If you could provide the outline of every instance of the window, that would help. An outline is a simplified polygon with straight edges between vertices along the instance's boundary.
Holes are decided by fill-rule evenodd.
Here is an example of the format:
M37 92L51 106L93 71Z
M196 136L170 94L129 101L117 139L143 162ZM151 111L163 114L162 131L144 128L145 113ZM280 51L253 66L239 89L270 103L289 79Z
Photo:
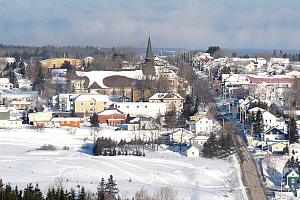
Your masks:
M139 106L136 107L139 108Z
M147 105L145 105L145 108L147 108Z
M126 106L126 108L129 108L129 106Z
M80 104L82 107L84 105L82 101Z
M74 120L73 124L76 125L76 122Z

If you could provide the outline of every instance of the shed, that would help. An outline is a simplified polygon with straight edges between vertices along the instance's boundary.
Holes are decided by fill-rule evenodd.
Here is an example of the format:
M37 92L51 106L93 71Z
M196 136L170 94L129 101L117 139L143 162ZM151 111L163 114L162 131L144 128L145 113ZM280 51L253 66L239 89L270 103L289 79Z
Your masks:
M200 156L200 152L199 149L194 146L191 146L187 148L186 152L186 156L189 157L199 157Z

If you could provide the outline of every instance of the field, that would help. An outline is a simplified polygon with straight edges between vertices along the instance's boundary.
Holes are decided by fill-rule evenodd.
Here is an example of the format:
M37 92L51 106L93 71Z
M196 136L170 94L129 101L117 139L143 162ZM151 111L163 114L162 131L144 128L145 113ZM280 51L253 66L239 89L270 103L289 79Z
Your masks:
M96 157L91 154L89 149L82 150L82 145L86 143L92 143L94 137L89 129L78 129L75 134L69 134L67 130L54 128L37 131L31 129L13 130L0 130L0 175L4 183L8 183L22 187L29 183L38 183L44 192L59 178L64 180L64 185L69 188L76 188L77 185L82 185L92 193L96 192L97 185L102 177L107 178L112 174L116 180L120 191L120 196L132 197L136 191L143 188L151 193L164 185L173 188L181 199L245 199L245 191L241 183L238 166L234 156L227 160L214 160L202 158L187 158L177 153L161 148L156 152L146 152L146 157L124 156L115 156L111 157L103 156ZM127 139L133 135L132 132L108 130L102 130L101 135L109 135L115 139ZM50 144L56 146L57 150L53 151L38 149L45 144ZM63 150L64 145L70 148L68 150Z

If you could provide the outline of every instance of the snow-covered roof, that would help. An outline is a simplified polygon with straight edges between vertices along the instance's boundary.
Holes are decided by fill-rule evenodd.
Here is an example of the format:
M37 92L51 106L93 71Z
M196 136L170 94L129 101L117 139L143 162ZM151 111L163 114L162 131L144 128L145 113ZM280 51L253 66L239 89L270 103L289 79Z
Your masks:
M51 122L52 120L54 122L69 121L77 121L75 122L80 121L81 121L81 118L73 117L68 117L66 118L61 117L57 118L52 118Z
M50 121L52 117L52 112L39 112L35 113L31 113L28 115L29 119L29 121L34 122L39 122Z
M89 88L94 82L97 84L102 88L110 88L104 84L103 81L106 78L112 76L121 76L133 79L141 80L143 77L144 76L142 70L127 70L125 71L92 71L86 72L80 71L76 71L77 76L84 77L88 77L89 81Z
M108 102L109 101L109 97L108 95L92 94L82 94L78 96L77 96L75 100L75 102L88 102L93 100L96 101Z
M250 113L253 112L258 112L260 109L261 112L265 112L267 111L259 107L255 107L253 108L252 108L248 110Z
M98 113L98 115L117 115L124 114L124 113L116 109L108 109L106 110L101 111L103 112Z
M162 99L185 99L178 94L179 93L175 93L171 92L173 93L155 93L154 95L149 98L149 100Z
M9 84L10 83L8 78L0 78L0 84Z

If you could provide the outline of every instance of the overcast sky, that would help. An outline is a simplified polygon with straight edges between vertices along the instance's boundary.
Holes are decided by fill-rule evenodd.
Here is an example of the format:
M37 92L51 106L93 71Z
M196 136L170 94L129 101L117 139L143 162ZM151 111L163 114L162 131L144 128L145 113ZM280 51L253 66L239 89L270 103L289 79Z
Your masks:
M77 45L84 46L88 45L105 47L120 46L145 47L148 35L151 34L153 47L205 48L210 45L217 45L228 48L269 49L300 49L300 0L188 0L58 0L0 0L0 43L9 44L36 45Z

